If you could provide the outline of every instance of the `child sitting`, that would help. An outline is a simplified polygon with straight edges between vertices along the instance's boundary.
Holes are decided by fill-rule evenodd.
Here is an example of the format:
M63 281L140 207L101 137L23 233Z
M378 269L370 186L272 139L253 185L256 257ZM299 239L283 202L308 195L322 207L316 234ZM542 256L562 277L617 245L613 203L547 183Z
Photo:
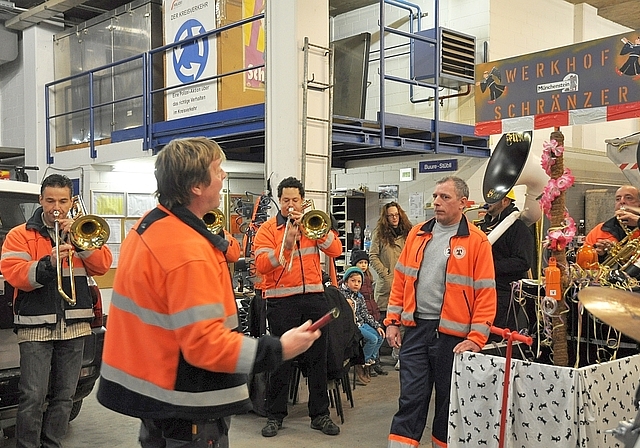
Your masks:
M384 339L384 331L380 323L375 320L368 311L366 305L365 300L360 291L364 277L364 273L357 266L352 266L346 270L343 276L343 282L340 289L347 299L352 305L354 309L356 323L365 341L363 349L365 362L364 366L356 366L356 376L363 384L367 384L370 380L369 367L374 363Z
M380 311L378 306L374 299L374 287L373 276L369 269L369 257L366 251L362 250L355 250L351 252L350 262L351 266L358 266L363 273L363 280L360 292L364 297L367 309L369 313L376 321L380 322Z
M369 256L365 250L355 250L351 252L350 265L359 267L363 272L363 281L360 293L364 296L367 309L370 315L378 322L382 325L380 310L374 298L374 285L373 276L369 268ZM388 375L388 373L381 367L379 357L377 357L375 363L370 368L370 375L374 377L378 375Z

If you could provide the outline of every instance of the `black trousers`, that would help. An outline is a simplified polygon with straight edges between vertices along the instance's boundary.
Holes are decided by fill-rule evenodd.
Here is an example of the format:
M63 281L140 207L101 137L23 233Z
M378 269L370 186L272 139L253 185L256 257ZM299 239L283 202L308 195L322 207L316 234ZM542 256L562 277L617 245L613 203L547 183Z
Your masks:
M400 389L399 408L392 421L390 434L410 439L417 445L420 441L427 421L427 416L432 393L435 388L435 412L432 425L432 438L443 444L447 442L451 377L454 355L453 348L464 339L437 332L439 320L430 320L416 319L416 327L406 327L400 351Z
M323 316L329 309L328 303L323 293L297 295L279 299L267 299L267 314L268 325L271 335L280 336L290 329L300 325L310 318L313 322ZM308 408L311 419L320 416L329 414L329 401L327 391L327 334L324 330L322 336L313 343L312 347L300 356L307 373L309 396ZM267 386L267 394L266 405L267 417L281 421L287 416L288 392L293 360L288 360L270 374Z

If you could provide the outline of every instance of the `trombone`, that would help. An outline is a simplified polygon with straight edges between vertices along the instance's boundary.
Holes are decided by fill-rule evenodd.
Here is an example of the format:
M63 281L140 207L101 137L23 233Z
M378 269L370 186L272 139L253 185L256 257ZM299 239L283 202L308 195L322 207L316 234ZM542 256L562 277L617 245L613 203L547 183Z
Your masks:
M86 208L82 199L79 195L72 198L72 206L67 217L74 220L67 235L70 244L82 250L91 250L98 249L104 245L108 239L110 234L110 230L108 225L104 219L96 215L90 215L86 213ZM69 272L71 295L67 295L63 289L62 274L62 261L59 247L61 242L59 221L60 211L53 211L54 217L54 226L56 253L57 287L60 294L69 305L74 306L77 302L73 269L73 252L69 251L68 258Z
M294 210L294 208L289 206L288 211L287 219L282 242L278 259L281 265L283 266L287 263L284 257L285 243L287 237L291 226L292 221L291 214ZM293 256L292 254L288 269L290 270L292 266Z
M302 202L303 215L300 220L300 229L303 235L309 239L316 240L326 236L331 227L331 220L328 214L321 210L315 209L314 200L307 199ZM291 206L288 210L289 214L288 216L279 256L280 263L284 266L287 262L284 258L284 248L286 239L292 223L291 217L291 213L295 209ZM288 270L291 270L293 259L293 253L288 265ZM309 208L311 210L304 211Z

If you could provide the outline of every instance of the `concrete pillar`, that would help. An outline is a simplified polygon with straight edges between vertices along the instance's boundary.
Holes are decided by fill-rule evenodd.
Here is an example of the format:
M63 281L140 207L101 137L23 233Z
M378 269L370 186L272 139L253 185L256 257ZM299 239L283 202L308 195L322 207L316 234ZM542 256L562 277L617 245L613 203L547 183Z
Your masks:
M30 182L38 182L42 179L46 166L46 123L44 85L54 80L53 41L53 36L59 29L45 25L29 27L22 32L22 48L24 83L25 139L25 165L37 165L41 170L37 172L28 171Z
M302 133L304 65L303 40L308 37L310 43L318 46L329 47L329 12L328 0L323 0L311 2L307 0L280 0L266 2L266 97L265 106L266 122L265 179L270 179L274 197L278 182L291 175L300 179L304 170L305 174L303 181L308 192L307 197L315 200L317 208L324 209L325 195L315 194L313 190L324 191L331 189L327 184L328 160L315 157L307 157L306 168L302 168ZM329 130L327 124L308 121L306 154L327 154L329 143ZM314 50L309 53L308 73L317 81L328 84L329 58L321 51ZM308 116L329 118L329 91L308 91Z

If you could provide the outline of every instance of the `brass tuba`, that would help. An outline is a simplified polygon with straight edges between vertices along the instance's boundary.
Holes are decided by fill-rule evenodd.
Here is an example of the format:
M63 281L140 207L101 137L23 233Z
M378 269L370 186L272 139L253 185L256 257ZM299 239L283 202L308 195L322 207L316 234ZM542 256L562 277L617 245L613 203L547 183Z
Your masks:
M491 204L499 201L506 196L511 189L517 185L523 185L527 186L523 210L519 212L512 213L497 225L487 236L492 245L518 218L528 226L539 220L542 214L538 201L538 197L542 192L548 181L548 177L541 166L539 157L534 157L530 155L532 132L528 132L503 134L496 146L487 165L483 181L483 194L485 201Z
M224 213L218 209L213 209L205 214L202 218L208 230L212 233L218 235L224 229L226 225L226 221Z

